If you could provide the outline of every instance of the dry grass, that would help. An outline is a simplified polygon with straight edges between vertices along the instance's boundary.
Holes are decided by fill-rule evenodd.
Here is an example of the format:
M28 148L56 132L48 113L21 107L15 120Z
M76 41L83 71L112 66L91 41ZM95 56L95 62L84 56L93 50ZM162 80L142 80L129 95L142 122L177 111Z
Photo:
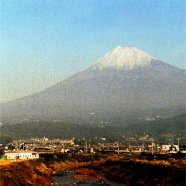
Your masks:
M4 159L0 159L0 166L7 165L8 165L12 163L11 160Z

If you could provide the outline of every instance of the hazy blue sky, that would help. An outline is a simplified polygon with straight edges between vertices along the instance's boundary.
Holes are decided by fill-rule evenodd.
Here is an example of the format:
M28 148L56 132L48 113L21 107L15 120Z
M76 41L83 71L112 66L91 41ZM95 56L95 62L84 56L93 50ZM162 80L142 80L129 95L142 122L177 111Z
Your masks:
M71 75L79 71L84 69L105 54L113 49L117 46L131 46L136 47L153 56L165 62L184 69L185 55L185 46L186 7L185 0L0 0L0 44L1 76L1 101L10 100L39 91L58 82Z

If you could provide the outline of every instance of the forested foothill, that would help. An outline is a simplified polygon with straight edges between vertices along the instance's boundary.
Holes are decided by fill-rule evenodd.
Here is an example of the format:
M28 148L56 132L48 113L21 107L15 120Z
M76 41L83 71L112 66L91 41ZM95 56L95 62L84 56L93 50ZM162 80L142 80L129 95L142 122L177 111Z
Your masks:
M168 143L177 143L177 139L185 136L185 121L186 115L182 114L169 118L160 118L156 120L148 121L149 120L139 119L127 120L123 118L117 118L107 122L95 122L94 124L86 123L75 123L53 122L41 121L25 122L18 124L12 124L6 123L0 126L1 131L0 138L0 144L6 144L12 142L12 140L24 139L35 138L41 138L45 136L50 139L57 139L55 138L65 139L74 137L76 140L81 139L91 139L91 144L98 143L100 138L105 138L106 142L110 142L119 141L124 142L131 138L134 140L139 140L141 136L147 135L152 138L158 143L164 144Z

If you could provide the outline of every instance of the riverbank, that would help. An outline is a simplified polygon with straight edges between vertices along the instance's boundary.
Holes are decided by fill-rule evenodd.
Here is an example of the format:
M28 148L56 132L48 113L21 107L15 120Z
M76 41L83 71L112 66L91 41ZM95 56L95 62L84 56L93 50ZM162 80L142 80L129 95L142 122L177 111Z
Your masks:
M167 156L169 157L164 156L134 155L87 155L79 154L75 155L53 154L43 154L39 160L18 162L14 162L10 164L5 165L1 165L1 176L0 185L5 186L19 186L24 185L43 186L47 186L51 185L52 181L52 175L61 172L59 171L76 172L75 176L78 180L82 181L87 180L100 180L102 179L101 175L103 175L110 180L129 185L147 185L151 186L156 185L156 186L161 185L180 186L185 185L185 174L184 168L186 164L185 157Z
M109 160L110 161L107 161L101 166L98 169L105 174L106 177L114 181L115 181L129 185L139 185L158 186L167 185L171 186L185 185L185 175L184 168L183 168L157 163L144 162L140 161L126 160L113 161Z
M51 186L52 178L52 170L45 165L44 163L35 161L24 161L20 162L14 162L10 164L5 165L1 165L0 174L1 172L0 185L3 186L32 186Z

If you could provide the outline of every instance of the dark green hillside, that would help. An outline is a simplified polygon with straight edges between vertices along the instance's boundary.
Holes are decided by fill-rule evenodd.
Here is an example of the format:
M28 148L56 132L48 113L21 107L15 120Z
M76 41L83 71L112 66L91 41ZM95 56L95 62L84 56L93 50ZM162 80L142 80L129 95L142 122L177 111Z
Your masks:
M12 125L5 125L1 127L1 130L3 135L1 135L1 141L5 141L5 138L11 137L11 139L34 138L32 137L46 137L51 139L58 138L73 138L71 137L80 138L103 138L103 137L108 139L108 141L115 141L120 135L121 128L112 126L102 126L98 125L94 126L86 124L70 124L58 122L52 123L54 122L35 122L33 123L28 123Z
M164 119L155 121L151 121L144 125L144 126L146 129L148 131L157 135L160 134L180 134L184 135L185 132L186 116L185 114L177 116L176 116L172 118L168 119Z
M51 139L58 138L73 138L71 137L80 138L88 138L93 141L97 141L97 139L102 138L106 138L108 142L118 141L124 141L132 137L137 139L147 133L149 136L161 141L170 138L172 140L176 140L178 136L183 137L185 133L185 122L186 114L183 115L179 115L172 118L166 119L161 119L154 121L134 120L127 123L124 121L127 124L119 126L117 123L103 124L97 124L93 125L87 124L70 124L59 122L36 122L11 125L1 125L1 143L5 143L13 139L17 139L39 137L47 137Z
M135 124L131 125L130 129L136 131L137 131L138 135L141 131L142 132L151 136L161 143L166 142L176 142L178 137L183 137L185 136L186 128L186 116L184 113L183 115L179 115L172 118L156 120L154 121L144 121L146 122L139 121L138 124Z

